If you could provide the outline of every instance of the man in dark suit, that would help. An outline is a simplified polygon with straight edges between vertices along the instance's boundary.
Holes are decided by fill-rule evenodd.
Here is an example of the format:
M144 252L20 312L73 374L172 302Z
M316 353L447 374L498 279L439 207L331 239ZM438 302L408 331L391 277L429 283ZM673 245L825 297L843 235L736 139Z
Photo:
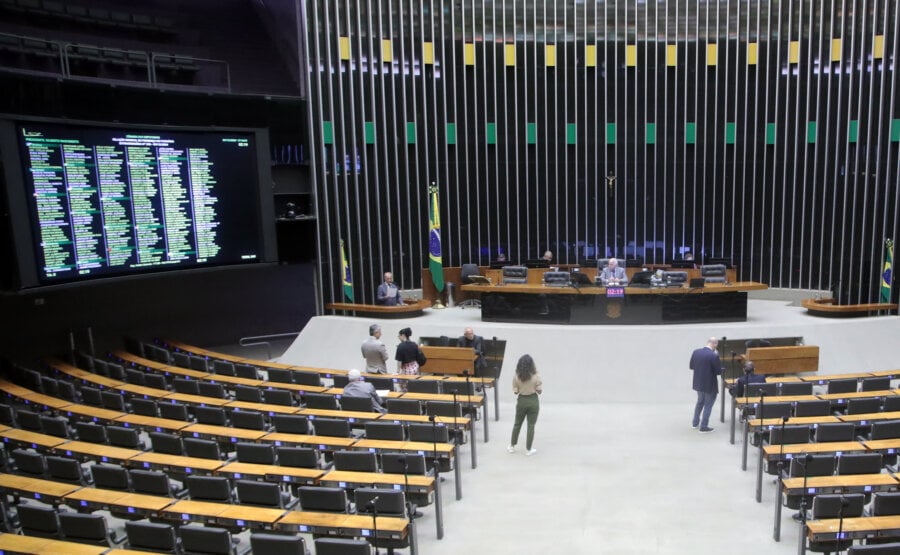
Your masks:
M464 331L464 335L458 338L458 347L469 347L473 349L476 356L474 374L478 375L484 363L483 356L483 336L475 335L473 328L467 327Z
M718 342L717 338L713 337L707 341L706 346L693 351L690 361L690 368L693 372L693 389L698 393L692 423L694 429L699 428L700 433L707 433L712 432L713 428L709 427L709 419L718 391L718 377L721 373L722 369L721 361L716 350Z

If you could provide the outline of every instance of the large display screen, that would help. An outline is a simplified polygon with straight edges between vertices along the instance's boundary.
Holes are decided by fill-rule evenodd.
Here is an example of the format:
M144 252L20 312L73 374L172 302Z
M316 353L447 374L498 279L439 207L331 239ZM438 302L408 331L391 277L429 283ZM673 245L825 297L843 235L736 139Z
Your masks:
M13 217L13 228L28 239L15 241L22 252L30 244L30 256L19 256L23 286L43 285L155 271L274 261L266 245L271 211L271 197L260 186L268 172L268 145L259 144L266 136L258 130L223 131L99 126L17 121L8 123L15 134L21 173L21 195L10 194L11 211L22 202L27 208L28 234L22 232L23 219ZM7 171L7 188L14 193L16 176ZM3 149L9 149L9 141L2 141Z

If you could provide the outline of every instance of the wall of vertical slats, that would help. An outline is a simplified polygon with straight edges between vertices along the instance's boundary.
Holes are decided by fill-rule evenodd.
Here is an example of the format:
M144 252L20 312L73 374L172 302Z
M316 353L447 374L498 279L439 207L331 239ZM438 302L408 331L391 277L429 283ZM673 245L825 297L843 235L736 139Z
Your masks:
M486 264L501 251L513 262L535 258L550 248L562 264L607 256L642 256L647 263L665 263L690 250L697 258L726 257L739 267L739 279L765 282L774 287L826 289L840 283L852 302L877 300L886 238L897 238L900 176L900 79L898 73L900 10L893 0L660 0L534 1L517 0L334 0L307 3L307 38L310 57L310 127L319 228L320 278L325 301L341 300L340 238L345 242L356 302L372 302L383 271L392 270L403 288L418 287L428 258L427 187L434 181L440 190L443 265Z

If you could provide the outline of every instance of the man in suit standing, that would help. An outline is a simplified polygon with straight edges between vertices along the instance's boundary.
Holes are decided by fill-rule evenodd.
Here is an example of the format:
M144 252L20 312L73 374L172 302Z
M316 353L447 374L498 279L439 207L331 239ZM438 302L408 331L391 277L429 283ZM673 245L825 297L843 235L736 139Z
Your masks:
M384 272L384 282L380 284L377 290L377 296L376 301L378 305L394 306L403 305L403 303L399 289L393 281L393 276L391 272Z
M372 324L369 328L369 337L362 343L361 348L362 355L366 361L366 372L371 373L387 373L386 362L389 358L386 347L380 339L381 335L381 327L377 324Z
M712 336L707 342L705 347L694 350L690 360L690 368L693 372L693 389L698 393L692 423L694 429L699 428L700 433L711 433L714 429L709 426L709 419L718 391L718 377L721 373L722 369L721 361L717 352L718 339Z
M476 356L474 374L478 375L484 363L483 358L483 337L475 334L473 328L467 327L464 331L464 335L458 338L458 347L469 347L473 349Z
M605 287L610 285L614 286L621 285L623 286L627 284L627 276L624 268L618 266L618 262L616 258L610 258L608 261L608 265L601 271L600 278L601 282Z

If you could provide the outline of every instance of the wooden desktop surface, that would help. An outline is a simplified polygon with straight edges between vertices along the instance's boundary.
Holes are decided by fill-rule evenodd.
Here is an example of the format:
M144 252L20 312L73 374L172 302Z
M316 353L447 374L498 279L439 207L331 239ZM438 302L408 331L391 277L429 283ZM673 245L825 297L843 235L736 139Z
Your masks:
M186 422L178 420L147 416L129 413L117 418L115 422L126 424L132 427L137 427L152 431L159 431L163 430L170 431L178 431L190 425L190 422Z
M235 479L241 479L251 477L276 478L279 482L283 482L285 478L290 478L292 482L302 482L312 484L316 482L326 471L316 468L303 468L280 465L274 465L233 462L226 464L215 471L217 475L228 475Z
M850 452L863 451L867 450L866 446L862 442L856 441L847 441L843 442L832 442L776 445L768 445L764 447L764 457L768 460L777 460L780 455L795 455L803 453L817 453Z
M848 491L868 486L879 487L893 487L899 484L897 477L888 473L878 474L841 475L825 476L810 476L806 478L804 491L804 477L784 478L783 483L784 494L801 494L810 490Z
M53 450L65 452L66 456L79 455L83 456L89 459L115 462L124 462L143 452L138 450L111 446L79 441L71 441L57 447Z
M301 410L300 407L281 405L268 404L243 401L231 401L225 406L228 408L238 408L244 410L252 410L260 412L264 414L295 414Z
M403 486L408 482L411 491L430 491L434 489L434 476L394 474L387 473L331 470L320 477L319 482L324 485L344 487L348 484L359 486L371 486L380 485Z
M40 433L27 431L15 428L9 428L0 432L0 436L5 442L9 441L19 445L39 446L44 448L51 449L63 444L67 439Z
M183 500L175 503L162 511L162 515L167 518L173 518L177 520L184 520L185 514L191 521L198 517L202 520L211 519L218 523L230 523L234 522L255 523L265 525L272 525L280 519L285 513L285 509L258 507L201 501Z
M0 533L0 552L7 553L20 553L32 555L64 554L69 555L101 555L109 550L108 545L98 546L58 540L6 533Z
M132 508L155 512L160 511L172 504L175 500L167 497L132 493L124 491L110 490L86 487L65 495L65 500L69 500L79 502L83 501L94 506L101 506L105 508L113 507L127 509Z
M128 466L143 468L160 468L186 470L201 470L207 472L211 472L221 467L225 462L212 459L208 459L151 452L142 452L128 460Z
M221 426L202 424L192 424L183 429L180 434L184 437L193 437L219 439L225 437L245 441L256 442L269 432L258 430Z
M351 446L357 441L356 438L298 434L273 432L268 434L260 440L264 442L273 442L277 444L310 446L315 447L323 446L327 448L345 448Z
M27 497L35 498L34 494L39 494L39 496L60 499L82 487L77 484L68 484L54 481L9 474L0 473L0 490L16 492L26 494Z
M891 532L884 535L896 535L900 530L900 516L879 516L855 518L811 520L807 522L809 540L823 541L836 539L838 530L850 537L862 537L879 531L884 532Z
M276 528L291 530L297 530L302 526L313 528L344 529L347 535L357 536L362 535L362 531L372 531L373 517L368 515L333 513L326 513L307 511L291 511L277 522ZM408 532L408 521L402 517L395 517L377 516L377 528L379 537L389 536L399 538L405 538Z

